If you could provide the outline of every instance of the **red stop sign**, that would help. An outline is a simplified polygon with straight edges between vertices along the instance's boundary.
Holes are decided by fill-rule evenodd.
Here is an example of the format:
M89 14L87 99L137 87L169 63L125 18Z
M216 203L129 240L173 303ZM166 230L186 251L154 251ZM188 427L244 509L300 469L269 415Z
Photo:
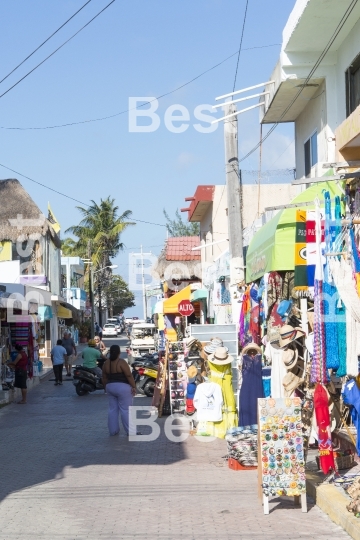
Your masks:
M189 316L194 312L194 308L190 301L188 300L182 300L178 305L178 312L183 316Z

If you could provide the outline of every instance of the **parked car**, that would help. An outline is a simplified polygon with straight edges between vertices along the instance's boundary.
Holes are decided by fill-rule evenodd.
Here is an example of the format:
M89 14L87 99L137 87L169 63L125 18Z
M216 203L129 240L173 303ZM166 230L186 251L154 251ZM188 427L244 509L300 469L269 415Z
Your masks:
M113 317L114 318L110 318L107 320L107 324L114 324L116 328L118 334L120 334L120 329L121 329L119 320L117 318Z
M103 337L117 337L117 330L115 324L108 324L108 323L104 325L103 330Z

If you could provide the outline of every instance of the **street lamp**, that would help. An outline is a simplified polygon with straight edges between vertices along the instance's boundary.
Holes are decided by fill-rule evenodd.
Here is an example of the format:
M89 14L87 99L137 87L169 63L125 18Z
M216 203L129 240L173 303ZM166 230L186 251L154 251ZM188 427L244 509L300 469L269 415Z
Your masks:
M94 272L93 267L93 263L89 260L85 260L83 261L90 265L90 292L89 290L90 295L91 309L91 338L94 339L95 330L94 302L94 276L95 274L104 270L107 268L114 269L118 268L118 265L108 265ZM101 307L101 297L99 294L99 319L100 327L102 322Z

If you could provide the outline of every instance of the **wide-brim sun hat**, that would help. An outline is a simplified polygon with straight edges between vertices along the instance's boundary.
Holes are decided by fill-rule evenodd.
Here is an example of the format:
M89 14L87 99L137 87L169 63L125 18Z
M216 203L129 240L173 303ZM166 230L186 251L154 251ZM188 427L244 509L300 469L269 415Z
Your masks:
M196 367L192 365L187 370L187 374L189 379L195 378L196 377L198 373L198 369Z
M248 351L253 350L255 350L258 354L262 354L262 350L261 350L260 346L253 342L248 344L243 348L242 353L244 355L248 353Z
M282 360L287 370L289 370L293 368L296 364L298 359L298 351L295 347L295 349L290 348L282 352Z
M280 334L279 344L280 348L284 348L285 347L297 339L302 338L305 334L305 333L301 328L297 327L293 327L290 325L285 325L281 327L279 332Z
M191 347L198 343L198 340L194 337L188 337L190 338L186 338L183 340L186 345L187 348L190 349L191 349Z
M233 361L233 357L232 356L228 354L228 351L226 347L218 347L214 353L209 355L208 360L211 363L217 365L225 365L229 364Z
M205 344L204 351L208 354L212 354L218 349L216 348L222 347L226 348L228 352L228 348L223 346L223 341L221 338L215 337L213 338L211 338L209 342Z

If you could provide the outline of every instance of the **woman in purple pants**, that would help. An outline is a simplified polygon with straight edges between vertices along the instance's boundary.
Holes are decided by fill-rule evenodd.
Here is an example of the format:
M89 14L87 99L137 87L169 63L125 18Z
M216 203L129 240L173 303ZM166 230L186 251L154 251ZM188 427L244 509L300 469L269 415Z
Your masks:
M120 358L120 347L117 345L111 345L109 359L105 361L102 370L102 378L103 384L109 397L108 426L110 435L116 435L120 432L119 419L120 414L124 429L127 435L129 435L129 408L132 404L136 389L135 383L129 367L126 361Z

